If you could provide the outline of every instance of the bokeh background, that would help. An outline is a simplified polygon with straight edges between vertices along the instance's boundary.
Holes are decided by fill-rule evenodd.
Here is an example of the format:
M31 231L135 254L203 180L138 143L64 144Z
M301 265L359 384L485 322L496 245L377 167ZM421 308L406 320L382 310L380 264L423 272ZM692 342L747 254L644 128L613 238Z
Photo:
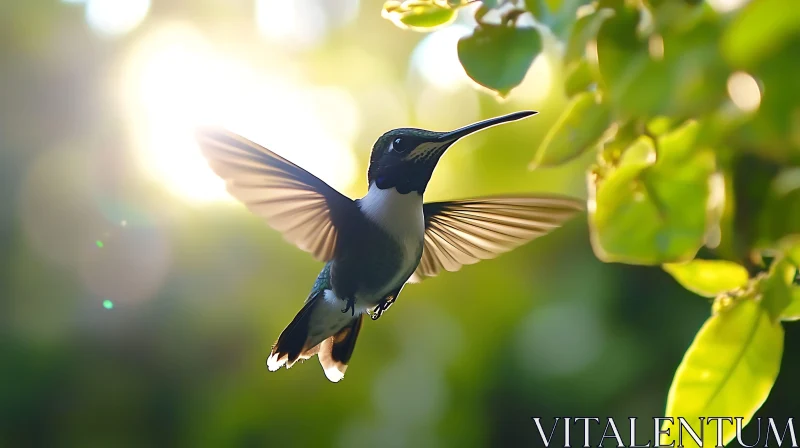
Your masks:
M475 26L467 12L451 27L428 34L404 32L380 17L381 2L369 0L8 0L0 3L0 446L138 447L143 446L328 446L340 447L541 446L532 417L661 417L674 370L709 311L709 302L684 290L660 269L601 263L592 253L584 214L552 234L508 254L407 287L398 303L379 322L366 322L346 378L339 385L327 382L316 359L272 374L264 365L272 343L301 306L321 266L231 199L200 156L190 131L198 124L220 123L284 155L354 198L366 193L365 171L372 142L387 129L408 126L445 130L520 108L540 110L539 116L474 135L449 150L436 172L425 198L439 200L504 192L553 192L586 198L585 172L592 155L557 169L527 170L538 144L565 104L559 67L545 50L509 100L501 102L472 85L457 60L455 42ZM774 391L756 416L797 417L800 330L787 324L786 355ZM641 429L642 442L653 437L650 423Z

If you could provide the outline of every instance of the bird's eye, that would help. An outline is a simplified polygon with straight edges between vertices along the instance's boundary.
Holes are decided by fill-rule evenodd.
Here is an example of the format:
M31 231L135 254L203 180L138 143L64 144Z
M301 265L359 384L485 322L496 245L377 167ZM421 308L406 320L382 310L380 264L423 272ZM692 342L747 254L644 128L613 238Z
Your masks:
M408 151L408 146L405 139L401 138L396 138L391 144L389 148L390 152L395 152L399 154L403 154Z

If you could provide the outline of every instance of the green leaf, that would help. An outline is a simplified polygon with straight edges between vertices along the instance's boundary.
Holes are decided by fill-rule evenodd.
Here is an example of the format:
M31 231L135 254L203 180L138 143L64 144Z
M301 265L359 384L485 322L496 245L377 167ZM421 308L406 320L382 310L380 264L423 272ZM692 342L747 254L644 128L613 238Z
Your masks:
M459 41L457 46L459 59L469 77L482 86L495 91L502 97L507 96L510 91L521 83L534 59L542 51L542 40L538 31L533 28L517 28L512 26L494 25L483 25L475 30L471 36L462 37Z
M800 268L800 234L794 234L783 238L780 242L781 249L787 258L795 267Z
M740 125L733 135L725 136L736 144L737 148L750 151L765 159L770 159L780 164L784 164L790 161L797 167L800 156L800 134L798 130L796 108L800 101L800 84L794 82L795 78L786 76L787 73L800 73L800 58L796 56L800 47L800 31L791 38L781 42L776 42L776 48L772 49L772 56L759 62L756 66L746 71L758 81L760 96L760 104L754 116L750 115L748 120ZM768 92L780 92L780 94L773 95ZM736 122L730 118L729 122Z
M588 63L584 60L577 60L567 66L564 84L564 89L567 97L571 97L579 93L587 90L595 81L592 71Z
M707 297L714 297L719 294L743 287L747 284L749 277L747 270L742 266L732 262L720 260L703 260L697 259L686 263L673 263L663 265L664 270L673 276L675 280L687 289L699 295Z
M547 6L543 4L543 0L524 0L525 9L528 11L537 19L541 17L542 15L547 13Z
M758 221L758 232L762 246L771 246L776 242L783 241L791 236L800 234L800 168L790 168L782 171L773 179L768 196L764 202L763 209Z
M785 0L761 0L750 2L737 16L731 25L727 29L721 43L722 52L730 63L737 67L753 67L760 61L771 56L783 41L795 34L800 26L800 9L787 7Z
M631 8L623 8L616 11L614 16L600 22L600 27L597 33L597 54L600 73L607 87L612 87L622 82L627 73L636 70L636 66L643 65L641 59L647 55L647 46L638 36L636 31L639 21L639 11Z
M769 313L772 319L777 322L783 315L784 311L792 301L792 289L793 281L797 272L797 267L793 265L791 261L784 256L772 262L768 276L760 283L760 291L762 295L762 305Z
M645 118L660 115L669 115L682 117L697 116L712 111L726 99L725 85L729 71L719 55L718 43L721 32L721 25L711 17L685 28L662 34L641 35L640 28L648 22L648 15L638 9L617 9L616 14L603 22L597 35L597 49L598 67L604 89L608 96L608 102L620 116Z
M617 165L608 167L589 182L589 218L592 244L596 255L603 261L650 265L691 260L704 243L708 222L707 208L710 192L710 179L715 170L715 156L713 151L695 146L698 128L696 122L689 123L659 138L658 157L652 140L648 137L640 137L624 152Z
M543 0L547 5L543 10L541 16L536 16L539 22L547 26L551 33L561 41L567 41L571 29L576 19L579 8L591 2L587 0Z
M598 32L603 22L614 15L614 11L609 8L602 8L580 18L575 23L570 35L564 57L564 63L568 64L578 59L582 59L588 42L596 38Z
M585 92L575 96L570 102L558 120L549 131L543 141L531 166L532 169L539 166L553 166L563 164L577 157L597 143L611 123L610 111L606 105L597 102L595 93Z
M699 429L698 417L721 416L732 416L743 417L746 424L767 398L778 374L783 350L784 336L783 328L771 320L768 314L756 301L747 299L739 302L708 319L696 336L677 370L669 391L665 416L670 417L683 417L694 429ZM704 426L702 446L710 447L717 446L717 424L708 424ZM670 428L670 437L663 435L661 443L665 445L677 440L678 430L676 419L675 424L666 424L663 429ZM726 444L735 437L735 426L723 422L722 445ZM692 447L697 445L685 430L682 438L684 446Z
M612 137L603 143L603 147L599 154L598 161L603 167L614 167L620 165L620 161L623 156L631 146L642 134L639 123L633 120L622 122L615 122L612 126L615 131ZM654 147L647 157L655 157ZM648 139L647 143L652 143L652 140Z
M667 0L660 0L656 2L652 0L648 0L650 12L653 21L652 28L657 32L664 32L691 28L699 20L714 13L710 7L698 7L696 6L704 0L685 0L681 1Z
M646 127L648 132L653 135L662 135L673 129L674 124L675 125L674 121L671 117L663 116L658 116L653 118L646 123Z
M391 21L400 28L418 31L432 31L454 21L457 15L457 10L452 7L446 2L442 2L418 0L412 0L403 2L391 0L385 3L383 7L382 16Z
M790 290L791 296L791 301L781 314L781 320L788 321L795 321L800 320L800 287L796 286L792 286Z
M545 4L549 11L558 11L562 8L564 3L568 3L570 1L568 0L542 0Z

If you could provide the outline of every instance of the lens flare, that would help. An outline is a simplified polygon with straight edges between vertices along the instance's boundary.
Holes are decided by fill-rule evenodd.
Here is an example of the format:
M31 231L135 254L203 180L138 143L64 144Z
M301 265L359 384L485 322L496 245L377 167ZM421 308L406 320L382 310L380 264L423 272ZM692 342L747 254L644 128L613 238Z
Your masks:
M422 78L428 84L442 90L455 90L471 84L471 81L465 72L458 57L457 44L461 37L471 34L472 28L458 24L454 24L443 29L432 33L423 39L413 51L411 58L413 68Z
M99 34L113 36L125 34L133 30L144 20L150 8L150 0L86 0L85 11L86 20L90 27Z
M359 0L296 0L292 1L276 0L255 0L255 10L256 24L261 35L268 40L280 44L286 49L290 50L294 49L299 50L306 49L319 45L324 42L324 38L334 29L350 22L356 18L359 7Z
M761 98L761 92L757 81L749 74L742 72L736 72L731 75L727 82L727 87L729 95L733 103L741 110L745 112L753 112L759 109Z
M355 178L357 164L349 144L359 128L359 116L356 102L348 92L333 88L317 90L288 75L259 72L244 62L222 56L192 27L175 24L157 31L140 42L123 69L125 74L124 101L131 115L132 131L144 172L165 185L171 191L186 200L204 202L232 199L225 191L223 181L214 174L201 154L194 137L196 126L210 124L223 126L275 151L339 189L347 189ZM291 72L290 68L281 67L281 73ZM332 116L337 120L332 127Z

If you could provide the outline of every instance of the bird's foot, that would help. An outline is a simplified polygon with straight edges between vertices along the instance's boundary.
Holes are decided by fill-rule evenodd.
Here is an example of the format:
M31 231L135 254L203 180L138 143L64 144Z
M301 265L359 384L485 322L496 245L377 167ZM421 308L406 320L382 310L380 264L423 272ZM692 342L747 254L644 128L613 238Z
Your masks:
M380 302L373 308L369 314L372 320L376 320L380 318L385 311L389 309L389 307L394 303L395 297L390 296Z
M351 311L351 315L354 316L355 310L355 299L353 298L349 298L348 297L346 306L342 311L342 313L347 313L345 312Z

